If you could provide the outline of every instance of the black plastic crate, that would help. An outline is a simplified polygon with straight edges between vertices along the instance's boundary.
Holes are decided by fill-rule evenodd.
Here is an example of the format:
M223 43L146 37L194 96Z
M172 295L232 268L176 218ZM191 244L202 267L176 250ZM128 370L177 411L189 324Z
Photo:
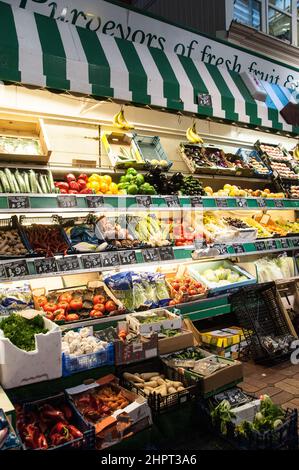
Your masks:
M197 403L200 420L209 430L227 442L235 448L241 450L281 450L298 449L298 414L297 409L287 409L285 412L284 420L283 424L276 429L267 431L262 433L262 432L253 431L250 436L246 437L235 433L235 425L231 422L227 424L227 432L225 435L221 432L220 421L212 421L211 412L215 405L215 403L211 400L199 400ZM257 399L252 396L252 400Z
M31 402L26 402L18 403L18 405L22 406L25 412L37 411L43 404L49 404L55 407L59 407L60 405L65 404L71 409L73 414L69 424L75 425L82 433L84 436L58 446L49 447L48 450L87 450L95 448L95 430L93 426L85 421L81 416L72 402L64 393L60 393L60 394L47 398ZM16 429L24 450L28 450L22 439Z
M290 345L295 338L291 334L281 306L277 299L278 295L275 283L272 282L241 289L230 297L232 311L238 319L240 324L244 331L244 335L249 347L250 354L256 362L262 362L282 360L287 358L291 352ZM286 348L272 349L266 344L271 345L267 338L275 339L276 342L283 342L283 338L286 338Z
M120 366L116 368L116 374L120 380L120 385L146 398L153 413L162 413L179 406L198 396L198 386L190 379L182 375L176 370L167 366L160 358L156 357L146 361L124 366ZM143 390L137 387L131 382L124 379L122 375L124 372L135 373L141 373L151 372L155 371L165 375L166 378L175 381L182 382L185 390L174 393L162 398L161 394L151 393L148 397L143 391Z
M11 230L15 230L18 234L26 252L25 254L21 255L14 255L10 254L4 255L0 255L0 259L15 259L28 257L32 256L33 252L22 226L19 224L17 216L15 216L15 215L8 219L1 219L0 222L0 232L10 231Z

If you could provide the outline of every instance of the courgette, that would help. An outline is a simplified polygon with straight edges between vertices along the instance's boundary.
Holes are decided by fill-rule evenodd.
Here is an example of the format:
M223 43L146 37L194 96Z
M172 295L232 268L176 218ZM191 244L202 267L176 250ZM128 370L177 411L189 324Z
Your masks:
M22 193L26 193L26 187L25 182L20 172L17 170L15 174L15 178L19 187L20 192Z
M55 187L53 175L50 169L48 172L48 176L47 178L49 183L50 191L51 193L55 193L55 189L56 189Z
M47 191L47 193L51 193L52 192L50 186L47 175L42 175L42 177L45 183Z
M24 183L25 181L26 191L27 193L31 193L30 183L29 180L29 176L28 172L24 172L23 175Z
M6 175L4 171L2 170L0 170L0 179L5 193L10 193L11 191L11 189Z
M5 168L4 171L8 181L10 188L10 192L15 193L17 192L14 182L13 177L12 179L12 174L8 168Z
M0 181L0 193L3 193L4 191L1 183L1 179Z
M43 194L43 191L40 184L39 185L38 177L35 173L36 181L37 193L42 194Z
M46 194L48 192L47 189L45 182L43 178L43 175L41 174L39 174L39 182L42 192Z
M37 181L35 173L33 170L30 170L29 174L29 178L31 191L33 193L38 193Z
M16 178L15 174L11 172L11 175L15 189L16 194L17 193L20 193L21 192Z

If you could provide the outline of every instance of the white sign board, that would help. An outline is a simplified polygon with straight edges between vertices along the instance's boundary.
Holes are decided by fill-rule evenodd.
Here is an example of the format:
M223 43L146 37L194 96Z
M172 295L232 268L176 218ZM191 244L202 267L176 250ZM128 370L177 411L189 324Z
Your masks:
M267 58L260 55L255 55L249 50L232 46L228 43L210 38L154 18L103 0L40 0L3 0L13 6L40 13L59 20L105 34L164 50L191 57L192 59L219 66L223 66L238 73L245 72L254 74L258 79L288 87L297 82L299 92L299 70L285 64Z

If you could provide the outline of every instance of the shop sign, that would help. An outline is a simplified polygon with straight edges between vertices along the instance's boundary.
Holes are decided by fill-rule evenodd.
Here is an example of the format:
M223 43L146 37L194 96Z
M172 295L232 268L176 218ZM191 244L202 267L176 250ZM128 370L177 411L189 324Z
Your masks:
M3 0L13 6L46 15L62 22L86 28L93 31L152 47L171 52L218 66L223 66L232 71L239 73L245 72L254 74L258 79L288 87L293 90L296 82L299 96L299 71L292 67L260 55L256 56L250 50L235 46L234 47L223 41L210 38L138 12L103 0Z

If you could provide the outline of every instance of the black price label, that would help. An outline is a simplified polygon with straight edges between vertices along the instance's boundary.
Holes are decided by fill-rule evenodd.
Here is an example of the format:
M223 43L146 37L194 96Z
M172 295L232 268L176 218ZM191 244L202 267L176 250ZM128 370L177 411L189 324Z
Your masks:
M289 248L289 240L287 239L280 239L280 241L282 248L286 248L285 249Z
M255 247L256 251L265 251L266 249L266 245L264 241L259 241L255 242Z
M144 262L153 262L160 261L159 249L151 248L147 249L142 250L142 254L143 256Z
M105 253L101 253L102 267L115 267L119 266L120 262L119 256L118 252L109 252Z
M58 270L63 272L70 271L80 270L80 265L79 258L76 256L70 256L66 257L60 258L56 260L58 268Z
M132 264L136 264L137 262L136 252L131 250L128 250L124 251L120 251L119 254L120 264L123 265Z
M164 199L166 203L167 207L180 207L180 201L178 196L174 195L169 195L171 196L164 196Z
M217 207L224 208L228 207L228 200L225 198L217 198L215 199L216 205Z
M81 259L84 269L92 269L101 268L102 266L101 258L100 254L95 254L91 255L83 255L82 254Z
M265 199L261 198L258 198L256 199L257 201L258 208L259 207L263 208L266 207L267 204Z
M294 238L293 240L292 238L292 242L293 246L297 248L298 246L299 248L299 239L298 238Z
M104 204L104 197L100 195L96 196L96 195L94 196L86 196L85 200L86 198L87 207L92 208L98 208L103 206Z
M30 200L28 196L8 196L7 199L8 203L8 207L11 209L17 209L30 208Z
M268 240L266 243L267 249L269 250L273 250L277 249L277 245L276 240Z
M248 207L248 203L246 199L244 198L236 198L236 203L237 207L243 208L247 208Z
M245 253L245 249L243 245L239 244L234 244L233 246L235 254L238 254Z
M275 199L274 202L274 206L277 208L284 208L284 201L280 199L279 201L279 199Z
M4 267L6 272L6 277L12 278L21 277L29 275L29 272L27 264L25 260L19 260L21 261L17 261L9 263L5 263Z
M161 261L166 261L175 259L174 258L174 252L172 247L160 247L159 252L160 250L160 257Z
M226 245L220 244L215 244L214 247L215 248L217 249L220 255L227 254L228 254L228 249Z
M6 270L5 271L5 266L2 264L0 264L0 278L2 279L7 277Z
M202 197L198 196L192 196L190 199L191 203L191 207L203 207L203 201Z
M136 202L139 207L150 208L152 204L152 200L151 196L147 195L139 195L135 197Z
M37 274L43 274L57 272L57 266L56 259L54 258L47 258L43 259L40 259L34 260L35 269Z
M75 195L58 195L57 198L57 203L59 208L68 208L77 207L77 199Z

